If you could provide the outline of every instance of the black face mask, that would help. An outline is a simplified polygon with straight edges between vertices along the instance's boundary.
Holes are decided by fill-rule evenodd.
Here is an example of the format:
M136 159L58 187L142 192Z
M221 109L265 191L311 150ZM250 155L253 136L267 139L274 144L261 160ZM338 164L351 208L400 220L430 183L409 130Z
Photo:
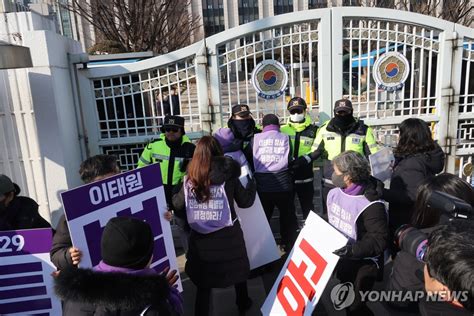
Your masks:
M238 139L247 139L253 135L255 127L255 121L252 119L247 119L245 120L231 120L230 123L233 132L235 137Z
M334 118L334 124L339 128L342 130L344 130L348 128L351 124L355 122L355 120L353 116L351 115L339 116L341 115L335 115Z

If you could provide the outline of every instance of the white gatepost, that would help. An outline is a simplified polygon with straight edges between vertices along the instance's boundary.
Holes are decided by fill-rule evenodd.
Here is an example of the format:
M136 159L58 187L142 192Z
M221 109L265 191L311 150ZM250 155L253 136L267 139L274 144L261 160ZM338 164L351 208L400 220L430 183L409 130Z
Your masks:
M436 95L437 109L439 117L439 121L437 127L437 137L439 145L443 148L444 152L448 154L448 158L445 164L445 170L448 172L454 173L454 168L455 150L451 150L452 145L456 143L456 137L453 138L448 131L451 111L457 112L457 109L450 109L453 107L457 106L454 100L454 89L452 83L455 79L452 77L453 71L453 51L456 46L452 44L457 42L457 35L454 29L454 24L452 24L452 31L446 30L440 34L440 51L437 68L438 69L437 76Z
M196 73L196 79L197 91L198 105L200 113L201 125L203 134L210 134L212 129L212 120L210 108L209 103L208 84L207 75L207 54L206 43L204 39L201 46L197 52L195 57Z

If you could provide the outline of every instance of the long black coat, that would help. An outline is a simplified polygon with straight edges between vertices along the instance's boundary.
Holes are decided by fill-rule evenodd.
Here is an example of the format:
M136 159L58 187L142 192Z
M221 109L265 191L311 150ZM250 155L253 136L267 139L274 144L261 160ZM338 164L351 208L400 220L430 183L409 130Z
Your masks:
M59 275L55 280L55 291L57 295L63 302L63 316L87 316L91 315L102 316L125 316L138 315L147 308L145 315L163 316L176 315L168 300L170 289L166 279L161 275L139 275L120 273L116 272L112 273L97 272L90 269L80 269L70 268L61 271Z
M209 234L201 234L191 229L189 247L185 269L190 278L198 287L209 288L223 288L247 280L249 272L249 263L242 231L238 219L233 225ZM225 180L225 190L230 206L233 219L237 218L234 207L234 200L240 208L248 208L253 204L256 193L255 183L251 181L244 189L238 178L240 174L240 165L229 157L215 157L211 163L210 180L213 185L222 184ZM173 202L177 215L186 220L185 199L182 186L180 191L173 196Z
M434 176L442 171L444 166L444 153L438 145L435 149L430 152L402 157L396 157L397 159L391 179L390 189L384 190L383 199L389 203L389 222L392 232L401 225L409 223L414 212L414 204L416 199L417 189L424 180Z

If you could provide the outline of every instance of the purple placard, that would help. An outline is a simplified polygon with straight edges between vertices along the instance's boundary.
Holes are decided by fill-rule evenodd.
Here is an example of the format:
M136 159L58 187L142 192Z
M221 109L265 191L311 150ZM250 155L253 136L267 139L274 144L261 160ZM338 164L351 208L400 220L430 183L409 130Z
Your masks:
M168 266L172 269L178 269L170 225L164 218L164 213L167 208L159 163L136 170L131 171L62 193L62 197L69 229L74 246L79 248L83 254L79 267L93 267L100 263L101 257L100 242L104 228L110 219L119 216L138 218L148 223L153 231L154 242L153 260L150 267L161 273L164 266ZM126 191L121 183L125 183L128 178L133 177L140 181L140 188L132 192ZM107 188L115 188L122 185L122 195L110 198L110 192ZM103 193L103 188L107 189L107 201ZM179 280L178 289L182 289ZM121 191L117 189L114 193Z
M47 314L56 315L61 313L61 306L53 291L53 283L51 274L55 269L49 258L49 253L52 243L52 229L47 228L43 229L39 229L8 231L0 232L0 315L14 313L20 313L24 315L30 315L36 312L44 314L48 310Z
M162 182L161 173L159 164L154 164L147 167L134 170L114 176L61 193L66 216L69 221L90 213L98 208L99 204L101 208L118 202L124 199L124 197L129 198L147 191L151 187L161 186Z
M0 232L0 257L9 257L19 255L49 253L52 245L52 229L48 228L42 229L21 230L11 231L6 231Z

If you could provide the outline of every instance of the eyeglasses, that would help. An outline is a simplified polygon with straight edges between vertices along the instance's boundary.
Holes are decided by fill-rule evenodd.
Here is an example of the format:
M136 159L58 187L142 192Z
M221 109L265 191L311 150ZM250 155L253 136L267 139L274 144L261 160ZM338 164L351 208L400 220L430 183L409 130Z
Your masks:
M303 110L301 109L292 109L291 111L290 109L290 114L302 114L303 112Z
M179 131L180 129L176 127L168 127L164 128L165 132L173 132L175 133Z

